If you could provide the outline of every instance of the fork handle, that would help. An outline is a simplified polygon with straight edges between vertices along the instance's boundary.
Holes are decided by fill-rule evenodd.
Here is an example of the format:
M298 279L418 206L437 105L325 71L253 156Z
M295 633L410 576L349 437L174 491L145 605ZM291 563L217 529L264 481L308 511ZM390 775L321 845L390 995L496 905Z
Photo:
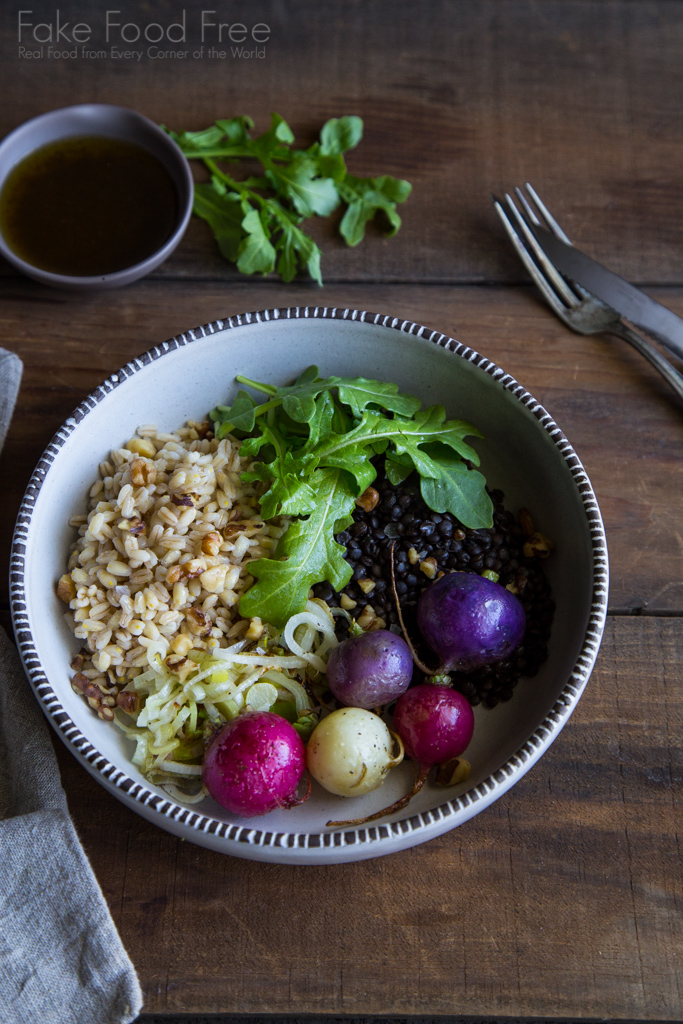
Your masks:
M609 332L616 335L628 343L650 362L667 381L679 397L683 399L683 376L652 344L631 328L624 324L610 328Z

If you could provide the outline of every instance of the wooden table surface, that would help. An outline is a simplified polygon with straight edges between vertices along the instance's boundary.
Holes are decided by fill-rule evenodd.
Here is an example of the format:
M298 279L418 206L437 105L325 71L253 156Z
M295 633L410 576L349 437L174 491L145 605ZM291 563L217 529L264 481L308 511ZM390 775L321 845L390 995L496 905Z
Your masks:
M258 6L235 0L225 20L262 21L272 29L264 58L212 59L23 58L18 55L16 13L3 12L0 135L46 109L83 101L122 103L174 128L202 128L218 117L249 113L262 128L275 108L307 145L327 117L356 112L365 119L366 137L348 162L356 173L390 172L414 182L400 234L389 241L373 229L360 247L348 250L326 229L320 230L325 286L241 277L220 259L204 224L194 221L176 254L149 278L120 291L79 296L45 289L0 266L0 344L20 354L26 368L19 403L1 461L5 486L0 511L3 580L14 516L32 468L55 429L90 390L125 361L164 339L200 323L263 307L324 303L393 313L448 333L490 357L519 379L552 413L574 444L593 482L604 515L611 557L610 613L596 669L574 716L550 750L513 790L467 824L425 845L383 859L335 867L272 866L235 859L180 841L142 820L102 790L59 743L58 756L70 809L144 989L145 1014L409 1015L446 1015L677 1020L683 1018L683 874L680 845L683 763L683 408L649 366L619 340L572 335L538 302L492 212L489 194L531 179L581 247L683 314L683 4L664 0L440 0L419 5L402 0L264 0ZM122 15L140 23L176 21L182 4L156 1ZM104 10L85 0L61 17L92 23L95 42L104 40ZM196 37L199 9L187 4L188 38ZM53 8L33 3L33 22L55 17ZM3 581L1 599L7 620L8 590Z

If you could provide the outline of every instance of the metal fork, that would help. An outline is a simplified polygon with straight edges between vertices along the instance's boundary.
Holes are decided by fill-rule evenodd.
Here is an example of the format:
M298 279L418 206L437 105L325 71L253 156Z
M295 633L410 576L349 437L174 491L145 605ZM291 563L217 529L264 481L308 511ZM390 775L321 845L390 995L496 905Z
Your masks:
M575 332L584 335L607 333L619 336L644 356L667 381L679 397L683 398L683 375L648 341L622 321L617 312L612 309L577 283L570 282L556 270L529 227L528 221L537 226L546 227L567 244L572 243L530 184L526 183L527 194L516 186L515 191L519 207L507 192L504 203L494 196L494 206L517 252L533 280L555 314Z

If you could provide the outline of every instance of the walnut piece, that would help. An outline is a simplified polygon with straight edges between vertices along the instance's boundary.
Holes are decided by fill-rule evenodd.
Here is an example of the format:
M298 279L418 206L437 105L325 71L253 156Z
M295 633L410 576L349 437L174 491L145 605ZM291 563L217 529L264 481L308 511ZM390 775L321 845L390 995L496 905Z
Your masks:
M436 576L438 567L436 560L432 557L428 557L421 562L419 566L420 570L429 579L434 579Z
M132 691L125 690L118 693L116 700L117 706L123 710L127 714L131 716L136 716L139 712L141 708L141 699L140 695Z
M211 633L212 625L211 619L203 612L198 609L191 607L187 612L187 621L190 632L197 636L203 637L207 636Z
M211 556L215 556L219 553L222 542L222 536L217 532L211 532L206 534L202 540L201 549L204 554Z
M555 546L554 542L549 538L539 532L534 532L526 542L523 547L523 553L526 558L547 558Z
M71 600L76 599L76 586L70 574L65 574L59 578L57 589L57 595L64 603L69 604Z
M379 493L374 487L368 487L356 500L356 504L368 512L374 510L379 501Z
M141 458L136 458L130 465L130 475L132 485L136 487L145 487L155 482L157 473L156 468L153 463Z

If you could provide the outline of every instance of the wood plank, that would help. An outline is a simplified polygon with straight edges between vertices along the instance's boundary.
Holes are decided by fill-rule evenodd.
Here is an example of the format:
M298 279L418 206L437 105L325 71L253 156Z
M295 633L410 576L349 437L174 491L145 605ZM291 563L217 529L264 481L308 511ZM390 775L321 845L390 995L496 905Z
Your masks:
M594 675L571 721L543 759L504 798L460 828L413 850L364 863L326 867L299 867L257 864L212 853L171 837L134 815L103 791L59 745L60 766L75 822L143 983L146 1013L430 1014L517 1017L680 1020L683 1012L683 937L679 783L683 769L683 700L678 680L683 650L683 620L672 618L610 618Z
M678 216L682 194L676 169L683 139L679 100L683 87L683 6L656 0L592 2L588 0L436 0L418 11L410 0L378 0L362 3L263 0L257 10L242 1L230 5L230 18L253 25L257 17L272 28L263 60L191 58L199 39L200 9L188 8L188 60L142 58L113 60L105 36L105 11L95 0L82 0L77 17L94 28L90 48L105 47L107 58L20 59L16 12L0 25L5 101L0 112L0 136L43 110L80 102L119 103L177 129L201 129L217 118L249 112L264 130L274 103L307 146L328 117L355 112L365 119L365 138L348 163L359 174L392 173L412 180L415 192L404 208L405 224L397 238L388 241L374 228L362 246L350 251L322 224L316 232L324 246L323 271L328 280L521 282L524 275L492 212L488 192L504 190L531 177L570 234L592 254L636 282L682 283L683 220ZM220 259L204 224L193 223L180 249L156 275L233 281L238 275ZM151 0L132 22L171 24L180 10L165 0ZM34 0L25 21L55 21L54 7L46 0Z
M450 334L493 359L523 383L546 406L574 444L593 481L605 519L611 556L611 610L623 612L683 612L683 508L681 501L683 423L679 405L649 365L619 340L585 338L572 334L537 301L531 289L329 285L321 290L305 284L289 286L236 282L230 288L199 282L179 288L163 282L142 282L124 291L85 296L62 293L17 280L0 283L0 328L4 345L24 358L25 370L19 404L0 463L6 484L0 512L0 529L8 537L29 475L53 433L91 389L128 360L174 334L219 317L265 307L321 303L392 313ZM683 314L683 292L665 292L665 299ZM7 550L0 554L0 579L6 580ZM0 600L7 600L7 583L1 583Z

